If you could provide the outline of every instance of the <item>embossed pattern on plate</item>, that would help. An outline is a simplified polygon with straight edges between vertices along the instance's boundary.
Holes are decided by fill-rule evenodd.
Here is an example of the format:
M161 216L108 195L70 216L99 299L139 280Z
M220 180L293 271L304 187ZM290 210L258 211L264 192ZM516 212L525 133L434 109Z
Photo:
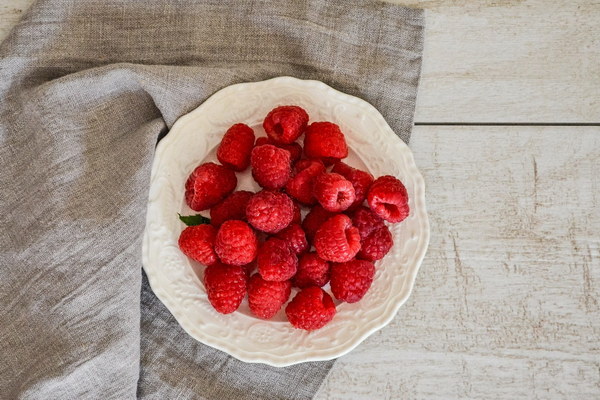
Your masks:
M300 80L292 77L280 77L265 81L232 85L217 92L196 109L179 119L168 134L157 147L151 175L151 182L143 247L143 264L153 291L190 335L203 343L221 350L245 362L259 362L281 367L303 362L332 359L349 352L367 337L390 322L400 307L408 299L429 241L429 227L425 204L423 179L416 166L410 149L394 133L377 110L365 101L338 91L319 81ZM187 259L178 249L177 239L184 226L177 218L177 212L190 213L184 201L184 183L192 169L205 159L218 144L225 130L234 122L244 122L259 131L264 117L272 108L285 104L298 104L305 108L313 121L332 121L340 125L352 150L351 164L363 164L374 176L393 175L402 180L409 192L411 213L406 220L391 227L395 244L389 254L376 264L377 270L372 288L360 302L352 304L341 303L333 321L322 329L310 333L295 329L281 318L273 321L260 320L243 311L247 304L242 304L241 310L227 316L218 313L209 305L201 279L203 267Z

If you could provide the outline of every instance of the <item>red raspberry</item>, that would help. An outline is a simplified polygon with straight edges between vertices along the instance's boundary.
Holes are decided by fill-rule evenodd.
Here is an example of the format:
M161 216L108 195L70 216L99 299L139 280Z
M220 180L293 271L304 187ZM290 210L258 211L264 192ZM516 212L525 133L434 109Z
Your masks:
M301 224L302 220L301 209L297 202L292 202L294 203L293 216L291 223L297 224Z
M294 285L298 287L303 288L310 286L316 286L323 287L329 280L329 272L330 264L326 261L322 259L314 252L302 254L298 264L298 270L293 279Z
M206 224L201 225L191 226L184 229L181 233L178 242L181 251L187 256L194 260L206 265L214 264L217 260L217 256L214 249L216 230L213 226Z
M308 250L309 246L307 241L306 236L303 230L299 224L290 224L289 226L274 236L285 241L296 254L301 254Z
M234 125L228 129L224 135L220 144L217 150L217 158L222 164L236 171L243 171L250 165L250 154L254 145L255 136L253 130L247 125L239 123Z
M353 226L349 217L343 214L339 214L332 217L323 223L316 233L314 239L314 244L317 254L324 260L336 262L345 262L354 258L360 249L360 236L357 228Z
M330 296L320 288L315 286L311 286L300 291L286 307L285 311L289 321L295 328L309 330L309 331L318 329L324 326L334 318L336 311L335 304Z
M303 223L302 221L302 226L309 242L313 242L315 234L324 222L335 214L326 210L319 205L315 205L312 209L305 217Z
M256 182L265 189L275 189L283 187L289 179L291 174L291 170L290 163L291 163L290 152L269 144L256 147L252 150L251 156L252 174Z
M300 160L295 165L296 174L290 179L286 185L286 192L291 196L302 203L308 205L316 204L316 200L313 195L313 188L316 177L325 172L325 167L320 160Z
M352 167L342 162L338 162L333 166L332 172L340 174L345 178L352 183L355 193L355 200L349 208L350 209L354 209L361 205L366 198L369 189L374 180L373 176L369 173Z
M216 227L218 227L224 222L228 220L246 220L246 215L245 211L248 202L253 195L253 193L248 191L236 191L231 194L221 202L210 209L211 224Z
M284 144L278 144L266 137L259 137L256 141L255 145L256 147L267 144L270 144L282 149L288 150L290 152L291 162L294 163L300 159L303 151L302 147L298 143Z
M263 123L263 127L268 137L272 139L275 143L288 144L292 143L305 131L309 118L305 110L297 106L280 106L269 112Z
M279 192L267 190L263 190L255 194L250 200L246 208L246 215L249 223L257 229L264 232L271 233L279 232L290 224L294 216L294 203L286 194Z
M206 268L204 272L204 283L208 296L208 298L213 307L220 313L227 314L234 312L238 308L246 294L246 289L247 277L242 267L222 264L216 264Z
M223 263L234 265L244 265L250 263L256 258L258 245L258 240L252 228L245 222L238 220L230 220L224 222L219 229L216 236L215 245L215 251Z
M332 212L338 212L346 210L355 200L355 194L354 189L350 181L346 180L343 176L335 173L323 173L316 178L314 182L313 191L314 196L323 207L325 209Z
M343 134L338 125L330 122L315 122L307 127L304 140L304 152L308 158L320 158L330 162L334 160L342 159L348 156L348 148Z
M374 182L369 191L367 197L368 204L375 213L388 222L402 222L409 214L408 195L405 187L400 180L392 176L387 175L377 178Z
M393 245L393 240L392 235L387 226L384 225L371 233L361 241L361 249L357 256L358 258L370 261L375 261L383 258L389 251Z
M270 238L263 243L259 249L257 261L258 267L258 271L264 280L275 281L284 281L289 279L296 273L298 260L295 254L285 241L277 238Z
M361 239L362 241L374 231L380 228L385 226L383 219L376 214L368 208L363 206L360 206L350 215L352 220L353 225L358 228Z
M237 179L235 173L230 169L214 163L204 163L195 168L188 178L185 185L185 199L189 207L196 211L201 211L210 208L221 201L234 190L237 184Z
M371 286L375 272L375 268L372 262L363 260L353 260L343 263L336 263L331 266L331 275L330 284L333 295L339 300L350 303L354 303L360 300L365 294Z
M275 281L266 281L258 274L254 274L250 279L248 283L248 300L250 309L255 316L264 319L269 319L275 315L288 300L291 292L291 284L289 280L279 282Z

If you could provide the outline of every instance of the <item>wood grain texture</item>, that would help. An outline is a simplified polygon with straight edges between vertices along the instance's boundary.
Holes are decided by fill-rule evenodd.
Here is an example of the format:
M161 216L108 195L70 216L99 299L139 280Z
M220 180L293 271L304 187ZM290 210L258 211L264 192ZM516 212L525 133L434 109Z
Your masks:
M429 250L418 276L413 294L390 325L368 339L350 354L339 359L316 398L320 400L349 399L447 399L464 398L487 399L600 399L600 205L600 128L566 127L416 127L410 144L427 186L427 199L432 231Z
M480 1L458 0L393 0L400 3L427 9L424 59L415 122L600 122L600 10L600 2L591 0L486 0Z
M425 53L415 121L424 122L572 122L600 123L600 2L593 0L484 0L480 1L460 0L390 0L397 3L426 9ZM33 0L0 0L0 41L6 34Z

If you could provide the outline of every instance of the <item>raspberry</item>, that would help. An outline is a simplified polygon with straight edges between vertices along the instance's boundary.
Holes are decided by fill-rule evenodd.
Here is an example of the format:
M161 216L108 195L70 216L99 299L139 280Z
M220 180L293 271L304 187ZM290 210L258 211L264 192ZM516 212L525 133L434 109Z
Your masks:
M259 137L256 141L255 145L256 147L267 144L270 144L282 149L288 150L290 152L291 162L294 163L300 159L303 151L302 147L298 143L284 144L278 144L266 137Z
M323 287L329 280L329 272L330 264L326 261L322 259L314 252L310 252L302 255L298 263L298 270L293 279L294 285L298 287L303 288L310 286L316 286Z
M332 212L338 212L346 210L355 201L355 192L351 182L347 180L341 175L334 173L324 173L315 178L313 189L313 195L322 206L325 209Z
M290 179L286 185L286 192L291 196L300 202L307 205L311 205L316 203L316 200L313 195L313 188L316 177L325 172L325 167L321 161L317 160L300 160L295 165L296 174Z
M357 257L364 260L375 261L383 258L389 251L393 245L393 240L392 235L387 226L384 225L371 233L361 241L361 249L358 254Z
M305 131L309 118L305 110L297 106L280 106L270 111L263 122L263 127L268 137L277 143L286 144L292 143Z
M330 162L334 160L338 160L348 156L348 148L343 134L338 125L330 122L315 122L308 126L305 133L304 144L304 152L308 158L320 158Z
M252 150L251 155L252 174L256 182L265 189L275 189L283 187L289 179L291 174L291 170L290 163L291 163L290 152L269 144L256 147Z
M392 176L386 175L376 179L369 190L367 197L368 204L375 213L388 222L402 222L409 214L408 195L405 187L400 180Z
M294 206L293 202L286 194L279 192L267 190L263 190L255 194L248 203L246 209L247 220L252 226L261 231L269 233L275 233L280 231L289 225L293 218L294 214Z
M363 297L370 287L374 277L375 269L374 265L370 261L360 260L353 260L346 262L333 264L330 271L331 277L330 284L333 295L339 300L350 303L354 303L358 301Z
M208 298L213 307L220 313L227 314L234 312L238 308L246 294L246 289L247 277L242 267L222 264L216 264L206 268L204 272L204 283L208 296Z
M248 301L250 309L255 316L264 319L268 319L274 316L288 300L291 292L291 284L289 280L280 282L264 280L259 274L255 274L249 279L248 286Z
M274 236L285 241L296 254L301 254L308 250L309 246L307 241L306 236L303 230L299 224L290 224L289 226Z
M237 179L235 173L230 169L214 163L204 163L195 168L188 178L185 185L185 199L189 207L196 211L201 211L210 208L221 201L234 190L237 184Z
M297 224L301 224L302 220L301 209L297 202L293 202L294 206L293 211L293 218L291 222L292 223Z
M348 209L354 209L361 205L366 198L369 189L374 179L372 175L367 172L354 168L342 162L338 162L333 166L332 172L340 174L349 181L350 181L353 186L355 193L355 200Z
M309 331L318 329L324 326L334 318L336 311L335 304L330 296L320 288L315 286L311 286L300 291L286 307L285 311L289 321L295 328L309 330Z
M239 123L232 126L225 133L217 150L217 158L222 164L236 171L243 171L250 165L250 154L254 145L255 136L253 130L247 125Z
M259 249L257 261L258 267L258 271L263 279L271 281L284 281L290 279L296 273L298 260L295 254L285 241L277 238L270 238L263 243Z
M315 234L324 222L335 214L326 210L319 205L315 205L312 209L305 217L303 223L302 221L302 226L305 232L307 238L309 242L313 242Z
M314 244L317 254L324 260L336 262L345 262L353 259L360 249L360 236L357 228L353 226L349 217L343 214L339 214L332 217L322 224L316 233L314 239Z
M358 228L361 239L362 241L374 231L380 228L385 226L382 218L380 217L367 207L362 206L358 208L350 215L352 220L353 225Z
M216 230L213 226L206 224L201 225L190 226L184 229L181 233L178 242L181 251L188 257L203 264L208 265L214 264L217 260L217 256L214 249Z
M215 251L223 263L234 265L244 265L250 263L255 259L257 254L258 240L252 228L245 222L238 220L230 220L224 222L219 229L216 236L215 245Z
M246 218L245 210L248 202L253 195L253 193L248 191L237 191L232 193L221 202L210 209L211 224L216 227L218 227L224 222L228 220L245 220Z

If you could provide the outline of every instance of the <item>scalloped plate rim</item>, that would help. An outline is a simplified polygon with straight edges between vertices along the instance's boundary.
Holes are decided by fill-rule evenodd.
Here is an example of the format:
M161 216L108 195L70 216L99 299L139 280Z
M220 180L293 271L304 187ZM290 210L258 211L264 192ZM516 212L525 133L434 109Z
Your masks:
M171 297L149 267L148 223L151 219L150 210L147 215L147 223L143 233L142 260L143 267L146 272L150 286L157 297L168 309L180 325L190 336L203 343L226 353L242 361L249 363L262 363L275 367L283 367L305 362L330 360L341 356L350 352L369 336L389 324L393 319L398 311L411 295L417 275L427 250L430 237L430 227L425 202L425 185L424 180L415 163L412 153L406 144L397 136L374 106L364 100L339 91L318 80L303 80L288 76L281 76L262 81L238 83L228 86L217 91L195 109L182 116L175 122L170 131L158 144L156 148L151 173L151 186L157 171L163 161L160 156L176 137L176 132L207 108L211 101L231 91L242 90L252 85L269 84L277 84L308 85L313 86L318 90L325 90L361 107L366 107L375 117L375 113L383 121L381 128L391 134L390 140L395 140L404 150L415 184L415 189L414 201L419 205L420 225L422 229L414 262L407 271L408 276L403 283L408 286L401 298L395 300L391 307L386 307L386 313L379 318L370 321L372 326L365 330L358 330L356 335L349 339L349 343L343 343L332 349L326 349L312 350L300 356L296 353L291 356L282 356L270 354L263 352L254 352L224 345L214 341L214 337L201 335L191 331L190 322L184 312L177 308Z

